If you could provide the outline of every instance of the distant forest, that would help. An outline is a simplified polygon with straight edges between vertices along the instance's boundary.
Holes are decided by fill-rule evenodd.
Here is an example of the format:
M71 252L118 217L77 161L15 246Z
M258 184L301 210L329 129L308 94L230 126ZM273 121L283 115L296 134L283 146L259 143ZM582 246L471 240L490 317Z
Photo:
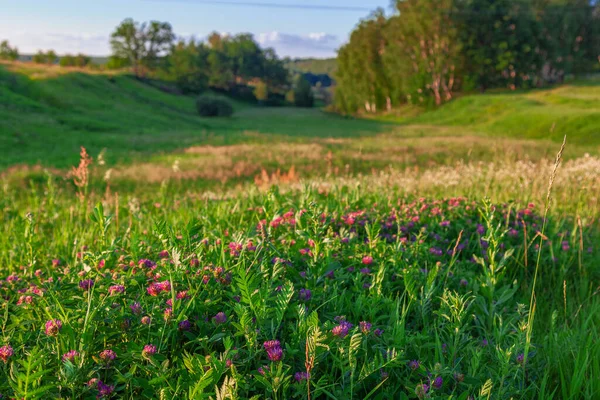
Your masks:
M394 12L387 16L381 8L361 21L351 35L350 41L339 50L337 63L335 101L338 110L346 113L386 111L403 103L423 105L438 105L453 99L456 92L502 88L511 90L536 87L562 82L569 76L600 71L600 1L580 0L398 0Z

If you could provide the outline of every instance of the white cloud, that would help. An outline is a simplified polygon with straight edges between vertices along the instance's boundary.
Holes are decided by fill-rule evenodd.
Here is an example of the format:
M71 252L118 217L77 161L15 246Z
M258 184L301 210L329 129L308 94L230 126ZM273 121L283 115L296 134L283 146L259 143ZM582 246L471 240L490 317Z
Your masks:
M256 40L264 47L273 47L280 56L303 57L331 57L335 56L335 51L340 45L338 38L334 35L322 32L312 33L305 35L289 34L276 31L261 33L256 35Z
M109 54L110 49L109 44L109 37L103 34L89 33L85 32L79 33L52 32L46 33L42 33L23 31L17 31L6 35L9 39L10 43L18 47L21 53L34 53L40 50L47 50L54 49L58 54L75 53L83 53L91 55L104 55Z
M11 44L17 46L21 53L34 53L40 50L54 49L58 54L75 53L83 53L91 55L101 56L110 54L109 36L105 34L99 34L91 32L72 33L68 32L53 32L11 31L9 35L4 35L0 31L0 38L8 38ZM323 32L316 32L303 35L285 33L277 31L256 34L255 38L262 47L273 47L280 57L335 57L336 49L342 44L337 36ZM183 33L180 37L188 39L194 37L201 40L206 38L201 35L196 35L189 33ZM232 35L228 32L219 32L224 35Z

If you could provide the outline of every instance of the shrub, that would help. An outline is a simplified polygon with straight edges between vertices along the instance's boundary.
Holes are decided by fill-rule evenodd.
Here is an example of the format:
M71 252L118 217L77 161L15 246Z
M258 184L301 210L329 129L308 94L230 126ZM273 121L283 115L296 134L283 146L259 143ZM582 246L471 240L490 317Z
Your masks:
M258 100L259 104L264 104L269 98L269 92L268 87L266 83L262 81L261 81L256 84L256 85L253 93L256 99Z
M312 93L312 89L309 82L302 76L300 76L297 81L296 86L294 90L294 102L295 106L300 107L313 107L314 103L314 97Z
M232 115L234 110L231 104L225 99L213 96L203 95L197 98L196 105L197 109L200 116L207 117L227 117Z

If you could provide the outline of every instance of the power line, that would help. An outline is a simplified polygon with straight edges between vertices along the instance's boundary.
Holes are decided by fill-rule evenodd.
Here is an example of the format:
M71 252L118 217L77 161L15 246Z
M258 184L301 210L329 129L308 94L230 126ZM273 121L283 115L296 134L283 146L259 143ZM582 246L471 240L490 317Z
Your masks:
M163 2L182 2L196 4L233 6L250 7L269 8L292 9L314 10L325 11L340 11L361 12L372 11L372 8L356 6L332 6L312 4L302 4L298 3L294 4L275 3L267 2L239 1L221 0L146 0L144 1Z

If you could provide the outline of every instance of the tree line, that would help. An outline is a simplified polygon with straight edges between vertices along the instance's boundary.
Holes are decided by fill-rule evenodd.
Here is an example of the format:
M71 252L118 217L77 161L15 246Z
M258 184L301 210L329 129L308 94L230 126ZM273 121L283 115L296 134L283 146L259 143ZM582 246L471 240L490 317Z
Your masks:
M600 2L585 0L398 0L393 15L387 16L379 9L360 22L345 45L338 52L338 69L336 75L335 102L337 109L345 113L374 112L391 108L404 103L429 105L442 103L452 99L456 92L502 88L512 89L537 87L563 81L567 75L598 71L600 64Z
M291 82L288 70L272 48L262 49L251 34L224 35L214 32L204 41L177 39L171 25L166 22L152 21L148 23L139 23L131 19L125 19L114 31L111 36L112 55L109 61L109 66L130 66L137 77L143 78L149 75L173 82L184 94L199 94L210 88L215 91L230 94L242 99L259 101L264 104L284 102L286 98L293 98L296 105L312 103L312 95L302 82Z

